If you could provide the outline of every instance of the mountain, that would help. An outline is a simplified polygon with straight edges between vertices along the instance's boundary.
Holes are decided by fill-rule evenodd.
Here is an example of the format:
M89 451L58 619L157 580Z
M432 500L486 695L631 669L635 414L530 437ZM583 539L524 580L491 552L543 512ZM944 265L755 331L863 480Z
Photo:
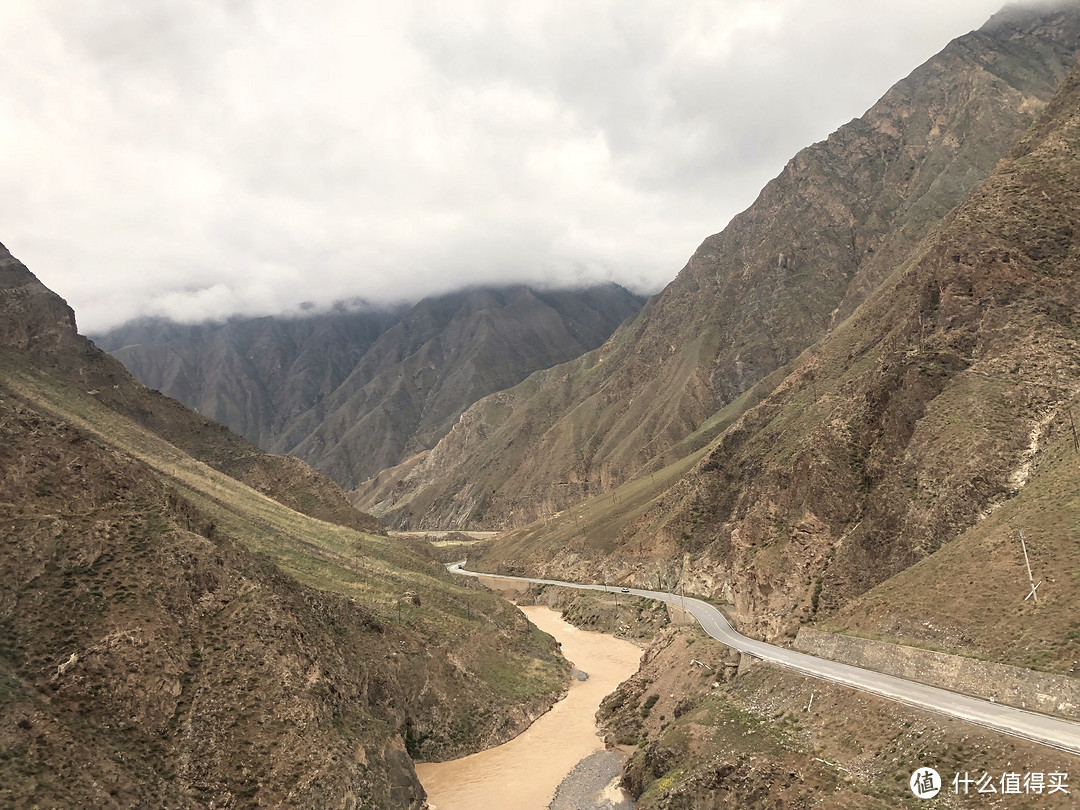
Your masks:
M544 292L520 286L501 290L477 289L419 302L399 323L387 330L359 362L346 380L321 403L289 424L277 446L304 459L350 489L372 475L434 445L444 436L467 407L487 394L510 387L535 371L578 356L602 343L616 327L640 308L643 300L615 284L581 290Z
M413 758L456 757L511 737L553 704L569 673L551 638L537 632L514 607L485 592L453 583L441 564L377 531L372 518L353 511L341 489L297 459L277 459L132 379L118 362L78 334L72 310L0 246L0 674L0 805L7 807L422 807L425 796L412 767Z
M1080 405L1080 242L1080 68L1074 69L1040 119L988 177L926 236L856 311L746 399L715 441L677 465L627 485L543 524L515 533L489 549L482 563L591 577L610 582L655 579L726 602L743 629L767 638L788 638L805 622L926 643L970 654L1074 675L1077 652L1075 551L1080 483L1074 415ZM1048 590L1035 605L1023 599L1030 589L1018 535L1023 530Z
M118 358L137 379L224 425L253 443L271 451L284 425L302 414L341 384L372 345L402 316L400 311L365 308L354 311L332 311L315 317L235 319L223 324L184 325L161 319L146 319L126 324L102 335L93 335L95 343Z
M295 454L348 487L435 445L469 405L486 395L516 384L533 372L576 357L601 344L622 321L639 310L643 300L618 285L610 284L578 290L543 291L522 286L497 289L479 288L423 300L411 308L387 312L371 310L296 318L264 318L213 325L183 326L159 320L129 324L96 339L144 383L180 400L272 452Z
M1080 572L1075 561L1080 534L1080 445L1075 419L1080 406L1080 65L1071 72L1043 114L989 176L928 234L855 313L715 421L726 425L716 439L683 459L470 553L470 566L676 589L709 596L745 631L786 642L803 623L850 635L841 642L860 649L864 638L907 645L878 656L872 667L955 652L947 670L958 690L1002 688L993 675L971 676L988 661L1017 665L1051 704L1041 710L1069 716L1068 679L1080 673ZM770 666L739 662L695 629L666 629L652 642L640 671L605 700L600 712L610 741L636 748L621 779L643 808L765 806L882 808L906 805L911 772L933 762L948 793L949 773L963 774L974 756L982 773L1013 773L1016 763L1046 758L1048 749ZM1029 706L1001 689L997 698Z
M516 387L489 396L466 411L448 435L425 456L384 473L358 490L355 501L399 526L510 528L544 516L701 450L739 414L721 409L747 406L768 392L759 387L809 346L833 332L885 280L935 224L988 175L1045 106L1076 59L1080 40L1080 11L1072 4L1062 8L1010 9L994 16L983 28L959 38L895 86L864 115L794 157L751 206L720 233L705 240L671 284L598 349L570 362L533 375Z

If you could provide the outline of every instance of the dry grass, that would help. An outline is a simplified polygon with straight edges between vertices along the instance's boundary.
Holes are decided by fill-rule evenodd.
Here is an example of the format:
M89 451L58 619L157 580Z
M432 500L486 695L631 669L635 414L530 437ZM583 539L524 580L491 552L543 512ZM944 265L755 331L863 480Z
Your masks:
M440 562L418 556L406 543L382 536L368 534L301 514L184 453L155 434L98 403L94 398L58 381L43 372L28 369L0 353L0 380L21 398L88 433L105 446L132 455L158 473L166 483L213 521L216 531L269 558L279 568L304 584L357 598L383 620L401 624L425 638L466 638L492 624L500 629L516 626L515 608L492 594L450 577ZM549 690L557 668L547 663L537 678L536 692ZM419 605L402 597L408 593L419 595Z
M1046 426L1047 437L1027 484L1017 496L1000 504L989 516L931 555L861 596L826 624L826 629L903 641L1006 663L1076 676L1080 671L1080 620L1075 612L1080 594L1080 455L1075 451L1066 410ZM1018 531L1024 530L1033 572L1038 587L1039 603L1024 599L1030 589Z

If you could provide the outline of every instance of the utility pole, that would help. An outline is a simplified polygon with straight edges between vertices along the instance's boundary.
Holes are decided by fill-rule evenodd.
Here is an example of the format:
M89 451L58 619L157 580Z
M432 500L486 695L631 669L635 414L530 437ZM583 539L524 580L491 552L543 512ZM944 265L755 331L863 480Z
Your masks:
M1037 603L1037 595L1036 591L1038 586L1042 584L1041 580L1037 586L1034 582L1028 555L1026 548L1025 536L1023 530L1020 530L1019 533L1030 583L1031 590L1024 600L1026 602L1028 598L1032 598L1034 603Z
M684 621L686 612L685 603L685 583L686 561L686 556L684 554L678 578L678 583L680 595L680 605L684 613Z
M1071 407L1068 409L1070 420L1070 426L1071 426L1074 443L1074 451L1080 452L1080 440L1078 437Z

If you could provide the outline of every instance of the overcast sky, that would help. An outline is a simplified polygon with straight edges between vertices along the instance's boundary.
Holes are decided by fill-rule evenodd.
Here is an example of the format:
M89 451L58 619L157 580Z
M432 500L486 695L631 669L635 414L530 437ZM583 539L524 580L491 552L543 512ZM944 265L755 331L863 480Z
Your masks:
M611 0L297 3L290 0L109 0L5 0L0 6L0 173L0 241L75 308L83 332L96 332L138 315L155 314L186 320L273 313L357 297L376 302L413 299L474 283L536 281L563 284L610 279L649 293L671 280L698 244L748 205L794 153L862 113L894 83L958 36L980 26L1004 0Z

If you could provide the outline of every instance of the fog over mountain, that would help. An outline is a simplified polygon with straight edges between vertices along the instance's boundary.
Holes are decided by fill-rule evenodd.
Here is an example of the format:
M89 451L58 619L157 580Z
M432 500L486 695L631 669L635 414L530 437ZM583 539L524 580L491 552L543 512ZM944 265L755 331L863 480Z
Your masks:
M0 57L0 98L5 146L0 161L7 191L0 205L5 241L78 310L83 330L100 331L142 314L188 321L279 312L356 297L376 302L417 299L474 284L544 281L554 285L612 280L649 293L671 280L686 254L745 206L796 150L863 112L889 83L998 10L999 1L858 3L785 0L622 4L607 0L515 6L484 0L440 8L423 4L325 3L314 12L289 3L123 2L89 6L24 0L0 8L7 45Z

